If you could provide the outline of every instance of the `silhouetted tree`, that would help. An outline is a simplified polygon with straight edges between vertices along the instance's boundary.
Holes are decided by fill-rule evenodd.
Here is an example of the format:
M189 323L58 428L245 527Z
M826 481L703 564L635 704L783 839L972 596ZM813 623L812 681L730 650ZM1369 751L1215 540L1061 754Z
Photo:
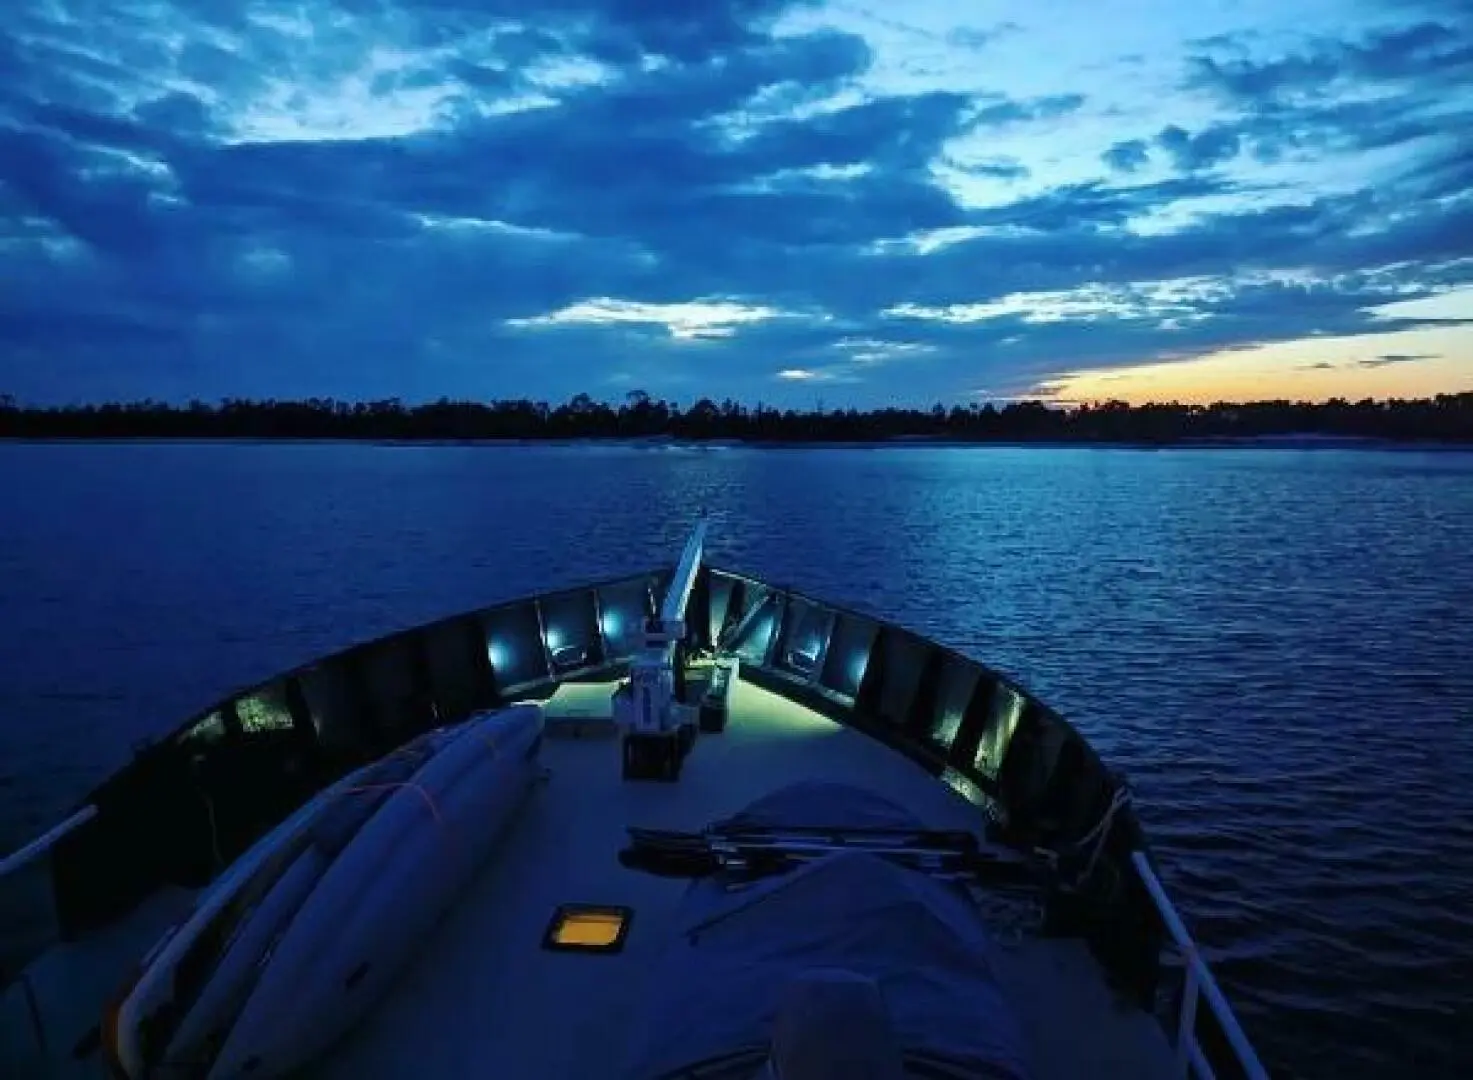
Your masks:
M683 412L678 405L635 390L617 409L584 393L559 406L522 399L486 403L446 399L410 407L398 398L350 403L326 397L295 401L227 399L214 405L193 399L181 407L153 400L46 408L25 406L8 394L0 394L0 437L159 438L543 439L672 437L691 440L736 439L767 442L866 442L899 439L943 439L964 442L1100 442L1163 445L1181 442L1298 435L1364 437L1409 441L1473 442L1473 393L1445 394L1428 399L1350 402L1340 398L1321 403L1274 401L1188 405L1175 402L1132 406L1116 400L1065 409L1034 401L913 409L797 411L702 398Z

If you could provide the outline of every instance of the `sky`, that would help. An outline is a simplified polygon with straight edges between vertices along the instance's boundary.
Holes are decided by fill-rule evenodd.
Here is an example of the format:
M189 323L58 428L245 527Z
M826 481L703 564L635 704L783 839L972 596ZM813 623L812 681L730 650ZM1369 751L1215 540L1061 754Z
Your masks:
M1036 398L1058 401L1404 397L1473 390L1473 4L1465 0L985 0L699 0L303 0L5 0L0 18L0 391L33 402L246 397L619 399L635 389L685 402L706 396L805 408Z

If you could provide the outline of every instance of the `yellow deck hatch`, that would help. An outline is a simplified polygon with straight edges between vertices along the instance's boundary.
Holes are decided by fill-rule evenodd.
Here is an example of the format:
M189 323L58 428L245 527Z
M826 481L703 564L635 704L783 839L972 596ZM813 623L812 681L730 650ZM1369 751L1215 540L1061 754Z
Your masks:
M622 906L587 904L563 904L556 909L543 938L543 947L550 950L608 953L621 951L626 938L632 916L632 909Z

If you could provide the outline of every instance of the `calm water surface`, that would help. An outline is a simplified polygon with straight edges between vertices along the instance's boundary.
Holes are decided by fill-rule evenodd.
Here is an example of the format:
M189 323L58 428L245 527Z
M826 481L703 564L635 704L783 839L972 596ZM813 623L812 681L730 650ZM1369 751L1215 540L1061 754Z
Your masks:
M330 649L476 605L668 561L699 509L713 518L713 558L907 624L1017 676L1074 720L1106 758L1129 771L1173 890L1265 1055L1307 1077L1473 1076L1473 587L1473 453L936 449L776 451L614 447L387 447L352 445L0 445L0 847L24 839L127 758L134 740L166 730L214 698Z

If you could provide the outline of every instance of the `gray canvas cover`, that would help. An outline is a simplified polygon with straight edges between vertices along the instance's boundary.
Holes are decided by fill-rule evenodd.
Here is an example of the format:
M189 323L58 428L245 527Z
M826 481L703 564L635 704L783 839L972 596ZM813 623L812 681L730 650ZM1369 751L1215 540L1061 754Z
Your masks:
M650 1080L735 1051L769 1046L778 1003L793 1000L792 988L819 972L841 970L875 981L902 1051L944 1058L966 1067L954 1075L1025 1080L1031 1075L1018 1020L996 982L989 957L997 946L962 888L855 850L830 855L743 890L728 891L715 879L695 881L680 908L669 945L650 977L645 1031L635 1045L629 1080ZM869 792L843 785L809 783L781 789L738 815L744 824L920 828L906 811Z

